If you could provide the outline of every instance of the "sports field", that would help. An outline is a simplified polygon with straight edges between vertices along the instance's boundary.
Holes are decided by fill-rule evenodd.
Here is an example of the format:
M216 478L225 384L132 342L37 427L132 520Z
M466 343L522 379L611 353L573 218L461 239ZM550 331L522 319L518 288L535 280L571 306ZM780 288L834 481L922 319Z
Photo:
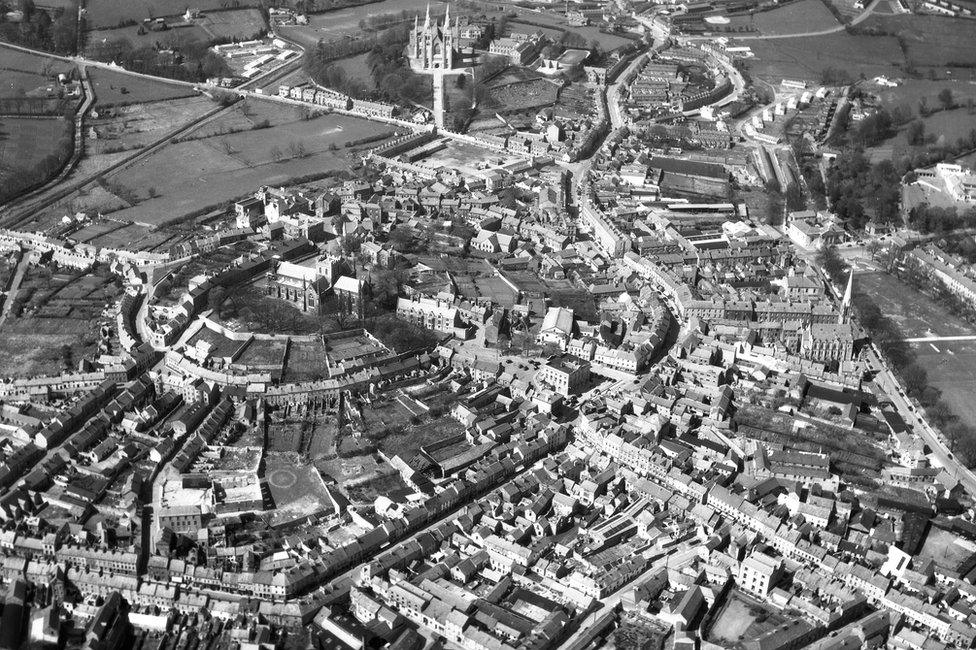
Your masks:
M799 33L829 29L839 24L821 0L800 0L769 11L758 12L748 15L728 17L728 24L731 32L738 28L744 28L752 32L765 35L775 35Z
M870 295L882 312L898 324L900 330L907 338L962 336L976 335L976 327L949 313L939 304L889 274L874 272L855 275L855 290ZM911 344L921 366L926 370L931 384L942 391L943 398L960 419L971 426L976 426L976 402L972 399L976 386L976 341L934 341Z

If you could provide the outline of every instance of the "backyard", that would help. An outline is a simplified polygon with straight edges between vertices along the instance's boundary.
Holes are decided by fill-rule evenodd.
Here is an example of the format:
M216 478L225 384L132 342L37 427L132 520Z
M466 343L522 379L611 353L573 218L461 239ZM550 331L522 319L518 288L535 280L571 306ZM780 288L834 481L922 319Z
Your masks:
M707 640L725 647L738 646L744 642L755 639L786 621L785 617L772 609L738 591L732 591L710 625L706 635Z

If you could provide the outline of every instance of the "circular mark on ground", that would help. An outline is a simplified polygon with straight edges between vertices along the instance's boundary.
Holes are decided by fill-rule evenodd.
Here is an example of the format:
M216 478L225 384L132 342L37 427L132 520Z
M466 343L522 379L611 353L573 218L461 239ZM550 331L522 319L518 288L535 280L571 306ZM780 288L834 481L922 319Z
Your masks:
M292 470L286 469L278 469L271 472L268 476L268 481L271 486L282 489L286 489L292 487L297 481L297 476Z

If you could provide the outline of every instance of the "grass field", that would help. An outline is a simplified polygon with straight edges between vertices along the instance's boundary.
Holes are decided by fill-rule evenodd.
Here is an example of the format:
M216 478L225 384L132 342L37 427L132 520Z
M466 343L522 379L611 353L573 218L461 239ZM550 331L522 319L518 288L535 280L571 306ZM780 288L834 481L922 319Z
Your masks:
M103 208L122 207L113 214L113 218L127 219L142 224L155 225L194 211L248 194L261 185L286 185L294 179L311 174L348 169L359 161L353 151L344 148L345 142L375 134L381 126L363 119L328 114L306 120L300 119L296 110L276 103L255 103L255 114L269 119L272 125L268 128L170 144L132 166L109 176L108 187L121 187L139 196L138 206L130 207L118 201ZM79 195L74 196L75 203L86 204ZM293 143L301 143L301 151L294 150ZM149 196L150 187L158 196Z
M11 183L14 176L33 169L42 160L47 156L58 152L59 144L65 138L70 138L73 126L69 120L61 118L52 119L42 118L12 118L2 117L0 121L0 185Z
M307 463L302 463L292 454L268 453L265 458L267 482L276 506L278 516L288 518L332 510L325 484L315 467Z
M346 74L347 78L356 79L360 82L367 91L373 91L376 87L372 74L366 60L368 54L362 54L338 60L333 63L342 68Z
M869 273L855 274L854 288L856 293L863 293L871 296L882 312L894 321L906 337L976 335L976 328L961 319L950 314L937 303L904 283L894 276L886 273L875 272Z
M967 108L960 108L949 111L940 111L919 119L924 123L926 136L935 136L934 144L938 146L954 143L959 136L967 135L971 130L976 129L976 114L970 113ZM925 149L927 145L917 146L910 145L908 141L908 124L899 129L898 134L876 147L869 149L872 160L893 159Z
M47 78L56 77L58 73L66 72L75 66L71 63L40 54L30 53L14 49L0 43L0 78L2 78L2 72L8 70L16 70L42 76Z
M309 25L282 26L278 29L284 37L295 41L306 47L313 47L321 39L328 41L357 37L363 34L358 23L366 17L403 11L417 12L423 21L423 14L429 0L385 0L361 6L339 9L309 16ZM431 4L431 12L439 15L443 13L444 3L434 0Z
M140 27L135 25L118 28L100 29L88 31L86 53L94 58L103 43L121 40L126 40L136 48L147 47L155 47L181 49L193 43L205 43L210 41L210 37L201 25L194 24L190 26L176 28L158 32L147 31L143 34L139 34Z
M976 334L976 327L949 313L936 302L891 275L883 273L867 273L855 275L855 291L870 294L883 313L896 322L903 334L909 338L927 336L962 336ZM965 423L976 427L976 404L972 399L976 386L976 341L955 341L911 344L920 364L926 371L931 384L942 391L943 397L954 413Z
M26 108L21 102L10 102L6 100L20 100L29 99L31 112L43 111L49 113L60 112L58 96L60 89L57 83L57 74L69 72L73 68L72 64L48 57L23 52L0 45L0 108L0 112L19 112Z
M193 97L117 107L105 107L97 110L98 117L91 119L88 123L95 131L97 138L90 142L86 156L125 149L139 148L158 140L181 125L199 117L214 109L215 105L205 97Z
M899 76L905 63L903 54L896 38L888 36L856 36L843 32L823 36L749 41L756 58L749 60L749 69L752 76L778 82L784 78L804 79L819 82L825 69L834 68L847 71L854 80L861 74L870 77L881 75Z
M951 90L957 104L965 105L967 100L971 98L976 99L976 85L962 80L943 80L935 81L924 79L905 78L900 80L899 85L895 87L885 87L870 83L866 87L871 93L876 94L889 109L900 105L908 107L917 116L919 104L923 99L932 110L940 106L938 94L947 88Z
M908 61L920 69L932 67L942 78L946 69L958 64L969 66L976 64L976 47L972 47L976 39L976 21L937 16L908 14L897 16L872 16L861 24L866 28L877 28L899 36L906 41ZM953 71L954 76L963 75L965 79L972 79L973 69L961 69Z
M260 10L253 8L210 12L205 14L201 24L203 29L210 35L211 39L235 39L239 40L250 39L266 29L267 25Z
M96 98L95 109L113 105L133 104L195 96L199 94L191 86L172 83L168 83L164 80L154 80L104 69L92 67L88 70Z
M728 17L731 32L738 28L745 28L750 31L765 35L775 35L799 33L829 29L839 24L821 0L800 0L772 10L759 12L749 15Z
M198 0L189 5L186 2L174 0L90 0L86 3L88 24L91 29L114 28L122 21L140 21L145 18L153 18L183 14L189 6L203 11L220 9L226 6L226 0ZM247 7L257 7L261 3L256 0L236 0L234 6Z

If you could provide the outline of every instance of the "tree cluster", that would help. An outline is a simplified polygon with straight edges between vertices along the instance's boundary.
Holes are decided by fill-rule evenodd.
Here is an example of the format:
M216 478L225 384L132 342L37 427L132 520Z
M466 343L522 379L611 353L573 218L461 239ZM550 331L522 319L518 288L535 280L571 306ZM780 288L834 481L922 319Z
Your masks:
M879 223L894 223L899 217L898 206L902 173L898 171L890 160L884 160L873 165L860 149L847 150L839 156L827 174L826 192L838 216L846 222L851 229L862 229L872 215Z
M69 10L59 8L49 11L36 8L32 0L22 0L20 7L24 15L19 22L8 22L5 18L8 9L0 4L0 40L31 48L62 54L74 54L77 48L78 34L77 13L73 7Z

